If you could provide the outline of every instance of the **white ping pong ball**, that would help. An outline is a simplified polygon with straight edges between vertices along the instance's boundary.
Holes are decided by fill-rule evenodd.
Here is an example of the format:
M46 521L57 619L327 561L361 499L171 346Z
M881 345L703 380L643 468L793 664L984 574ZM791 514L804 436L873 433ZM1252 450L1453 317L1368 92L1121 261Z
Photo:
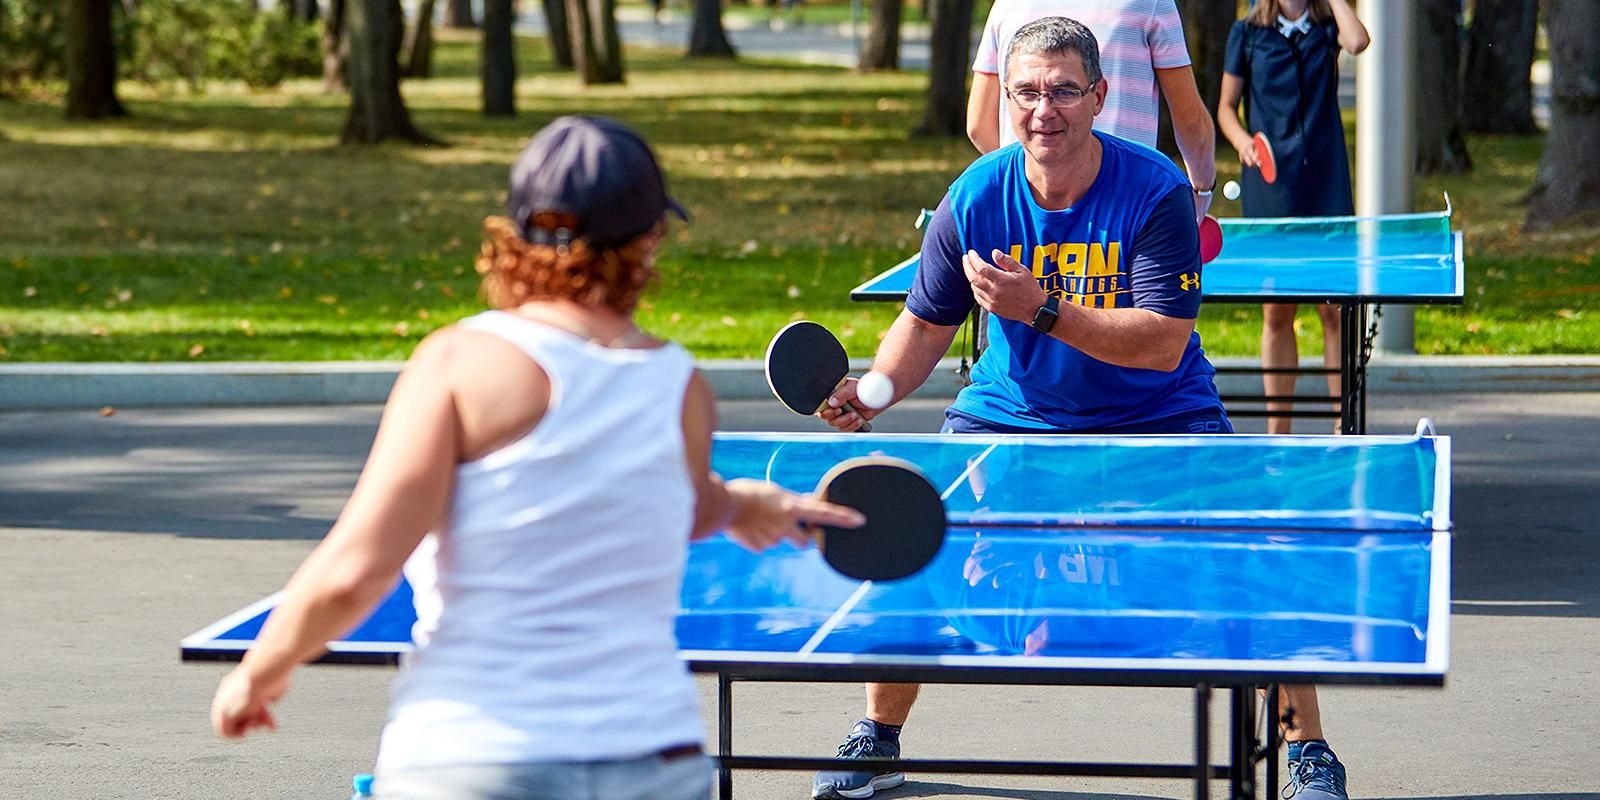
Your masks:
M881 373L869 371L860 379L856 388L857 397L863 405L873 409L881 409L889 405L893 398L894 388L891 379Z
M1223 194L1226 199L1230 200L1236 200L1240 196L1241 188L1238 182L1230 180L1225 183L1223 189Z

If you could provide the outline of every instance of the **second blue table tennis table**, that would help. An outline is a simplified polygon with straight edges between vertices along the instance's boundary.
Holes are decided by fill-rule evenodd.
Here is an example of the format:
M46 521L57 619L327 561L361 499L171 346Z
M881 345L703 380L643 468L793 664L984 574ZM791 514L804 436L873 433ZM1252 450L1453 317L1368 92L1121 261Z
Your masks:
M807 492L835 462L882 453L917 464L944 495L950 527L935 562L909 579L883 583L852 581L832 571L816 551L782 547L758 556L719 535L691 545L677 624L678 641L688 668L717 675L721 797L732 797L732 769L838 769L835 759L737 755L733 745L733 687L740 681L835 681L1188 687L1194 690L1194 761L1171 764L906 759L899 766L908 773L982 773L1177 778L1193 781L1197 798L1208 798L1210 781L1226 781L1234 798L1257 797L1260 765L1265 762L1267 793L1277 787L1277 726L1258 719L1258 688L1287 683L1442 685L1449 667L1450 441L1421 424L1415 436L1164 436L1086 437L865 434L717 434L712 466L725 476L765 478ZM324 662L402 663L415 617L409 586L402 584L365 623L329 647ZM277 602L273 595L205 628L180 643L184 660L237 660ZM1230 693L1228 757L1216 764L1209 739L1212 693ZM1276 691L1268 691L1267 720L1277 720Z
M1204 303L1261 304L1265 303L1336 304L1341 308L1342 334L1340 367L1335 373L1342 382L1337 412L1300 409L1271 415L1338 418L1342 433L1366 432L1367 369L1376 328L1368 307L1377 304L1461 304L1464 296L1463 235L1450 229L1451 212L1447 197L1444 211L1369 217L1263 218L1220 218L1224 244L1218 257L1202 269L1201 290ZM859 301L904 301L912 283L921 258L915 254L852 290L850 298ZM1328 402L1323 398L1231 395L1222 400L1235 416L1267 416L1267 410L1240 408L1234 404L1297 400L1302 404ZM1298 374L1329 374L1328 370L1292 368L1272 370ZM1219 368L1218 372L1263 372L1259 369ZM981 329L974 335L975 351L981 348Z

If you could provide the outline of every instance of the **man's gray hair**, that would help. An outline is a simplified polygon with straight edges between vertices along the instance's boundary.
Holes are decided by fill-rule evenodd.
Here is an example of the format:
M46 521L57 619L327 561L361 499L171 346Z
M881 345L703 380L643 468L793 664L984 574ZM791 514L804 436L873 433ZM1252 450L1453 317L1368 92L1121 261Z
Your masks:
M1055 16L1038 19L1019 28L1010 40L1005 62L1008 72L1014 57L1023 54L1037 54L1046 55L1073 52L1081 56L1087 77L1091 84L1097 83L1102 78L1098 45L1096 38L1090 29L1078 21L1064 17Z

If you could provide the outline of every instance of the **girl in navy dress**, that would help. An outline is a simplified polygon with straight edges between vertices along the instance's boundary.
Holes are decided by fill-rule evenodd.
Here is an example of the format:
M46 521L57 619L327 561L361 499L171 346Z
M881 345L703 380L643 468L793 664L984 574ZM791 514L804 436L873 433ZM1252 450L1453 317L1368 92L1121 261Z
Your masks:
M1245 217L1343 216L1353 214L1352 191L1343 125L1339 110L1337 61L1340 49L1355 55L1367 48L1370 36L1346 0L1256 0L1245 19L1236 22L1229 37L1217 117L1219 129L1238 152L1242 166L1242 210ZM1271 304L1264 306L1263 367L1297 367L1298 357L1294 328L1295 304ZM1340 320L1337 305L1321 305L1318 310L1322 322L1325 366L1337 369L1340 356ZM1251 139L1255 132L1263 132L1271 144L1278 172L1275 184L1262 181ZM1265 387L1267 395L1293 394L1294 374L1266 374ZM1290 433L1288 417L1269 417L1268 432ZM1330 394L1339 397L1338 376L1329 376ZM1287 403L1268 403L1269 410L1287 410ZM1245 126L1240 121L1240 101L1245 100Z
M1369 35L1346 0L1256 0L1246 18L1235 23L1228 41L1217 119L1220 131L1237 150L1243 167L1243 212L1246 217L1334 216L1354 214L1343 126L1338 105L1337 57L1341 49L1356 55L1369 45ZM1345 769L1324 738L1315 686L1281 686L1281 706L1289 710L1283 729L1291 778L1285 795L1296 800L1347 800ZM1271 303L1264 308L1263 367L1292 367L1299 364L1293 325L1296 306ZM1335 305L1319 306L1324 336L1324 363L1334 368L1339 364L1340 319ZM1263 132L1271 143L1278 173L1276 182L1268 186L1261 178L1252 143L1253 132ZM1293 393L1294 375L1265 375L1265 387L1269 396ZM1288 433L1291 425L1286 417L1268 417L1269 433ZM1246 127L1240 123L1240 100L1246 96ZM1332 396L1340 394L1336 376L1329 380ZM1270 410L1286 410L1288 404L1269 404Z

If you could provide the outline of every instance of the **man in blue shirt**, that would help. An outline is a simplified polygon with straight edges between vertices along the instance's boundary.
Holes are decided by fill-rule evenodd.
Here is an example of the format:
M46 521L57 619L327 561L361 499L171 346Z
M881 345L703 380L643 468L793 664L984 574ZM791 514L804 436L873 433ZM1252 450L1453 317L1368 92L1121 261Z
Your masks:
M1170 160L1154 149L1091 130L1109 88L1100 73L1097 43L1085 25L1053 16L1019 28L1006 55L1008 108L1018 143L980 157L951 186L925 233L920 266L903 311L880 344L873 369L890 377L896 402L925 382L975 303L989 312L989 346L974 367L972 380L946 412L945 432L1036 433L1232 433L1194 326L1201 299L1201 265L1191 186ZM918 693L915 684L868 684L868 711L839 750L840 757L899 758L898 736ZM865 798L905 780L892 766L868 771L819 773L814 784L814 798ZM855 380L837 390L820 416L841 431L853 431L880 412L857 404ZM1290 698L1304 720L1316 715L1312 687L1296 687Z
M1053 16L1020 28L1010 47L1009 107L1020 143L979 157L952 185L925 233L920 266L903 311L877 351L873 369L890 377L898 400L925 382L975 302L990 313L989 346L973 369L972 379L947 412L946 430L1006 433L1178 433L1231 431L1194 327L1201 300L1199 243L1190 184L1170 160L1156 150L1091 130L1106 94L1092 33L1075 21ZM820 416L840 430L851 431L878 412L843 410L842 403L855 398L855 382L843 385Z

